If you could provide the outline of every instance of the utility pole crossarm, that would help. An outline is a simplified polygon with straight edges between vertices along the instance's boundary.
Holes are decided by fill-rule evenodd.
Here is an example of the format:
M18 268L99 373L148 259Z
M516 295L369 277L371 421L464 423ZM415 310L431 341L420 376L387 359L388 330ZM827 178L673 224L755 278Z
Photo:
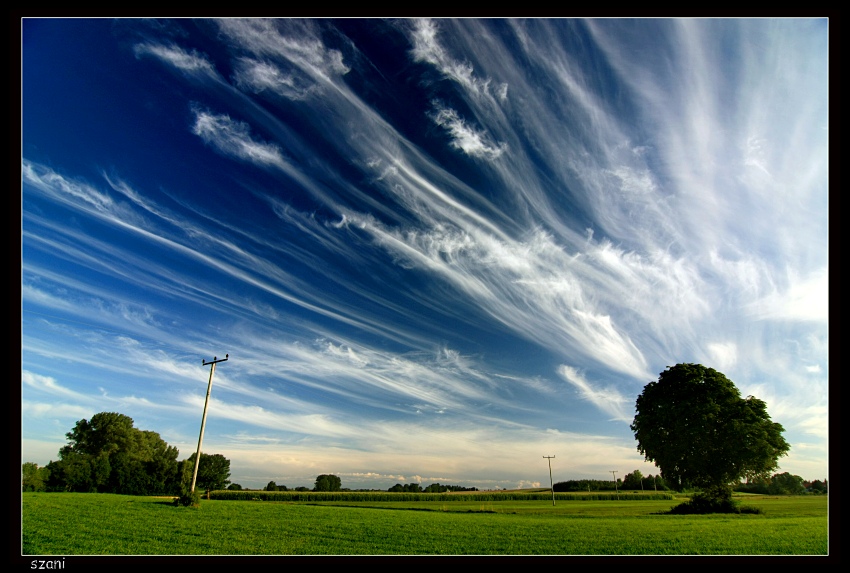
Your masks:
M202 365L206 365L215 364L220 362L227 361L229 358L229 354L226 354L226 357L223 359L218 359L214 355L214 357L213 361L208 362L203 359L202 360Z

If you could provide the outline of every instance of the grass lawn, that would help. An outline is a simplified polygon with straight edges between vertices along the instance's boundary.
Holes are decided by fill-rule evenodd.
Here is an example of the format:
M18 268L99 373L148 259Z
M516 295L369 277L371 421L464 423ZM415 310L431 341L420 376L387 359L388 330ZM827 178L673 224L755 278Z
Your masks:
M279 502L203 500L200 509L174 507L165 499L104 494L26 493L22 495L22 554L37 555L440 555L826 555L828 550L827 496L778 497L749 496L744 502L763 509L764 515L661 516L675 501L564 501L553 507L550 501L455 502Z

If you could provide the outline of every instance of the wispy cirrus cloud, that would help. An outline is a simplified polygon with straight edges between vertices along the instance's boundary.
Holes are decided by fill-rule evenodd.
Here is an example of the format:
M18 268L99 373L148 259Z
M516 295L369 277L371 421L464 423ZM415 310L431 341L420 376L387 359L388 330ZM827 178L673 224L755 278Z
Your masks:
M194 50L188 51L178 46L152 43L143 43L135 45L134 50L137 57L146 56L153 56L172 66L178 70L190 75L203 76L214 78L218 75L213 65L206 56Z
M483 313L554 351L567 347L580 348L584 354L630 375L646 377L646 362L640 352L628 338L618 331L608 315L598 312L582 287L580 269L573 270L575 260L545 234L536 235L528 242L499 241L476 228L467 226L468 232L436 223L433 229L405 232L386 228L369 219L359 219L356 224L372 235L379 244L398 257L402 263L434 273L466 295Z
M22 159L22 179L34 188L44 193L51 193L57 200L67 203L75 204L81 201L88 207L102 213L110 212L117 206L109 195L98 190L87 183L66 178L48 167Z
M426 62L433 65L449 78L457 82L467 91L479 96L494 97L503 100L507 97L507 83L493 84L489 78L483 78L476 75L473 67L469 62L456 60L437 38L439 31L439 24L432 20L423 19L412 22L411 35L413 46L411 50L414 60Z
M558 442L575 440L575 459L592 459L592 449L587 448L588 440L606 442L607 438L564 434L554 431L539 436L533 427L507 423L496 417L486 418L486 430L470 423L469 403L465 400L447 409L445 415L420 420L415 417L386 418L367 421L336 400L318 397L315 403L304 402L260 388L255 380L273 371L284 372L290 381L298 384L298 374L292 371L293 364L281 363L278 357L266 356L268 371L257 370L259 352L255 354L240 350L241 369L253 373L250 381L221 367L216 378L216 387L210 408L212 425L220 425L226 420L239 423L259 439L265 431L273 433L259 442L247 435L235 436L232 444L220 437L207 440L206 447L225 454L239 464L259 463L260 451L265 448L268 471L285 464L287 472L312 471L316 467L347 467L353 460L352 456L358 449L362 464L377 463L383 451L416 458L418 465L445 470L443 476L457 475L459 468L452 458L460 454L475 466L490 467L496 452L525 451L534 440L553 441L539 446L551 448ZM203 368L177 363L173 358L129 340L115 344L111 360L123 365L115 371L137 372L152 368L170 378L197 379L194 390L184 384L169 394L170 398L140 396L129 384L123 391L115 386L95 397L89 396L73 415L86 417L99 410L133 410L143 421L165 411L188 417L189 423L170 424L162 436L185 452L193 448L191 433L197 421L194 417L203 407ZM325 362L325 371L311 373L318 380L341 376L348 378L347 389L359 376L372 393L376 388L370 367L396 368L396 373L386 372L388 377L420 379L436 366L438 377L448 376L445 390L464 385L466 367L455 353L443 351L435 359L415 364L408 358L376 357L375 353L336 346L332 348L320 345L315 348L316 357L303 363L304 373ZM54 379L25 371L24 383L54 393L67 394ZM282 449L280 464L267 452L270 441ZM56 415L34 404L25 410L33 414ZM263 397L263 405L244 402L249 392L253 398ZM493 442L491 434L498 427L500 438L497 444ZM417 435L415 452L410 451L410 438ZM322 442L322 453L308 444ZM422 394L411 392L409 398L421 400Z
M558 369L558 374L577 389L582 398L591 402L597 407L610 415L615 420L631 422L633 416L629 411L633 405L633 398L624 396L620 391L614 388L597 388L587 381L584 375L575 368L568 365L561 365Z
M225 19L217 21L220 30L239 48L257 56L272 58L287 62L300 72L301 76L323 83L329 81L334 77L345 74L349 71L339 50L327 48L320 38L314 22L306 20ZM259 75L253 73L241 76L246 80L268 78L272 68L266 67L261 69Z
M809 277L800 278L793 272L789 272L788 280L784 292L776 290L759 299L748 304L746 308L748 312L758 319L766 320L789 320L827 322L828 318L829 297L825 295L829 292L827 268L812 273Z
M452 138L452 146L471 156L483 158L490 160L497 158L505 152L507 146L503 143L499 144L491 143L485 133L477 131L466 123L455 110L435 104L435 111L432 116L433 121L448 132Z
M238 58L234 75L234 80L238 88L256 93L273 93L291 99L302 99L314 91L314 85L305 82L294 73L286 73L273 63L249 58Z
M22 370L22 383L31 388L37 391L64 398L84 401L88 401L89 397L84 394L74 391L59 384L53 377L36 374L27 370Z
M193 133L225 155L232 155L240 159L263 165L269 165L284 168L286 163L278 146L256 140L251 136L249 127L246 123L232 120L228 115L218 115L199 110L195 112L195 122L191 129Z

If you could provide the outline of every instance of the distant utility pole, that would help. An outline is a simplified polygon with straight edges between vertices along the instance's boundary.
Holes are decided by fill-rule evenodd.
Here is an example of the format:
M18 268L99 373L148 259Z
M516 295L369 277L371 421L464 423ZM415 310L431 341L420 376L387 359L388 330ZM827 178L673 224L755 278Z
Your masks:
M616 477L617 470L612 470L611 472L614 477L615 489L616 494L617 496L617 500L619 500L619 496L618 491Z
M202 366L211 365L211 367L209 379L200 431L192 482L190 492L194 492L199 465L201 449L204 432L208 406L215 367L217 363L229 360L229 354L226 354L225 359L218 359L214 355L214 360L210 362L207 362L202 358Z
M551 459L556 457L554 455L552 456L542 456L548 460L550 477L550 485L552 493L552 501L554 507L555 505L555 500L553 484L552 476L551 463Z

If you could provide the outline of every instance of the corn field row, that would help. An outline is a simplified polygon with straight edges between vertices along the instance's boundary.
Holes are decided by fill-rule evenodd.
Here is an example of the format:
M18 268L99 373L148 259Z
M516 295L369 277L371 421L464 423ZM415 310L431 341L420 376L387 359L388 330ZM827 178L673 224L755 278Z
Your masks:
M401 492L310 492L276 491L223 490L210 492L210 499L219 500L251 500L262 501L295 502L345 501L352 502L414 502L423 501L446 502L541 501L553 499L550 492L486 492L464 493L423 493ZM627 500L672 500L673 496L668 493L656 493L636 494L620 493L618 497L615 493L555 493L555 501L606 501Z

